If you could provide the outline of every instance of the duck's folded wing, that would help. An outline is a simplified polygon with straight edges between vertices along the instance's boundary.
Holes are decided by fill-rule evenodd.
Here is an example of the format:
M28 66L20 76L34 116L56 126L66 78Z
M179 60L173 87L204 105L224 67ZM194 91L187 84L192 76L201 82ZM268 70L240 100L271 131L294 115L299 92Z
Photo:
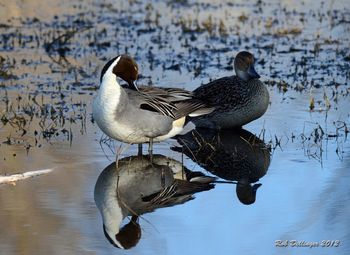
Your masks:
M211 183L191 182L175 179L173 184L156 193L143 197L142 200L144 202L148 202L150 205L159 207L170 206L188 201L188 200L193 199L192 195L196 193L209 190L215 187L215 185Z
M247 92L246 84L239 79L235 76L231 76L229 77L225 77L212 81L197 88L193 91L194 97L201 100L211 106L215 106L216 110L220 110L221 106L223 109L227 105L230 107L237 105L245 101L244 96Z
M148 111L154 112L159 114L167 116L171 118L175 119L174 111L175 113L177 109L177 108L175 104L170 101L165 97L159 96L158 94L154 93L147 93L144 91L137 91L129 89L125 89L126 94L127 93L129 101L132 101L132 104L134 107L138 107L143 110Z
M128 90L127 89L129 97L137 97L137 100L141 109L160 113L161 114L172 118L176 120L186 116L197 116L210 113L215 109L211 108L204 103L200 100L192 98L191 93L185 90L173 88L166 88L166 89L151 87L142 87L139 92Z
M204 103L200 100L196 99L188 99L190 100L186 100L175 103L176 107L177 107L177 111L174 112L175 118L176 119L178 119L182 117L187 116L193 117L207 114L211 113L216 108L210 107Z
M166 116L170 117L174 119L177 119L175 114L178 110L176 105L167 99L167 98L153 94L143 93L141 92L143 99L142 103L140 104L140 108L146 110L155 111L153 112L158 112Z
M154 87L152 87L140 86L139 89L140 91L145 93L147 94L151 94L155 96L165 98L169 101L171 102L175 102L183 100L190 99L193 97L193 93L189 91L183 89L177 88Z

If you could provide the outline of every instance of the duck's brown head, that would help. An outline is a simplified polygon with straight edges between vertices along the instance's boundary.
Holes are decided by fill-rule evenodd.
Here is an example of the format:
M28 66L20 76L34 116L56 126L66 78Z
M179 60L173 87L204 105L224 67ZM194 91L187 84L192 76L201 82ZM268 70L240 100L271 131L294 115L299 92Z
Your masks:
M237 55L234 61L234 66L236 74L239 78L245 81L248 81L252 79L259 79L260 75L255 71L254 65L255 61L254 56L250 53L246 51L242 51L237 54Z
M138 66L135 60L131 57L128 55L124 54L116 57L107 62L103 68L101 72L100 82L102 82L103 78L107 76L109 76L113 74L128 83L129 87L133 89L138 90L138 89L135 83L138 77Z

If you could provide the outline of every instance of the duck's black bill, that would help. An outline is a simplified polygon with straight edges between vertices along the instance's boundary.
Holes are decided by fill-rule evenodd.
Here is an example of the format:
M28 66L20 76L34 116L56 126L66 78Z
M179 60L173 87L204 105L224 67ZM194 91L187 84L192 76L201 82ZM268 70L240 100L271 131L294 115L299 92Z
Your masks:
M139 90L137 86L135 81L128 81L129 88L136 91L140 91Z
M255 191L256 192L259 187L263 185L260 183L256 183L258 184L254 184L252 188L254 192Z
M254 66L251 65L248 70L248 74L251 79L259 79L260 77L260 76L256 71L254 67Z

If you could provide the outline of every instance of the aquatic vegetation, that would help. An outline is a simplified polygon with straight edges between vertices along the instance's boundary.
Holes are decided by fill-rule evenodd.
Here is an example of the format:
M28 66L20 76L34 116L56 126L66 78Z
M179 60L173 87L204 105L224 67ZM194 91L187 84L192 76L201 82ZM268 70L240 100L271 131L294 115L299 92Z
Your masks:
M11 63L9 59L2 56L0 56L0 79L6 80L7 79L12 79L16 77L11 73L11 69L13 68L14 64L15 63Z
M144 3L139 1L130 1L120 6L106 3L96 3L92 11L77 5L75 15L56 16L48 20L41 20L37 18L18 18L11 20L13 24L20 24L21 29L9 23L0 26L0 49L7 54L0 58L1 123L3 131L9 127L18 131L17 136L29 137L33 146L41 144L40 140L51 141L55 139L74 142L75 132L84 134L90 118L89 104L98 85L99 71L105 60L117 54L126 52L132 54L141 65L142 72L139 77L140 83L152 85L158 81L166 81L165 85L192 89L201 83L226 75L233 70L232 64L234 53L243 49L252 49L256 55L263 81L267 83L271 91L281 94L281 103L289 103L302 95L306 95L303 109L326 114L331 110L336 110L339 103L349 96L350 90L346 85L350 77L349 66L348 38L335 37L328 33L315 32L311 29L315 23L330 24L330 28L348 23L347 15L331 10L324 12L317 10L299 10L291 11L278 5L272 7L261 1L252 7L231 3L222 4L226 8L219 8L217 3L194 3L186 1L171 1L167 4ZM282 143L278 134L272 139L277 147ZM24 91L17 101L18 94L10 92L19 89ZM178 7L186 7L183 12L178 12ZM22 57L27 53L34 57ZM272 12L261 11L267 8ZM309 89L313 91L308 98Z

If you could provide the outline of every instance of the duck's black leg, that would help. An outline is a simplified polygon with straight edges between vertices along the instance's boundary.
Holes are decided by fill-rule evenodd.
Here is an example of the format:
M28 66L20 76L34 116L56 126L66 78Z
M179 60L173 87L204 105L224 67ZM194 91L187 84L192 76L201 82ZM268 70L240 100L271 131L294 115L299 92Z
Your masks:
M149 146L148 150L149 156L151 163L153 162L153 138L150 138L149 142Z
M142 156L143 152L142 154L143 151L142 144L143 143L138 144L138 156Z

